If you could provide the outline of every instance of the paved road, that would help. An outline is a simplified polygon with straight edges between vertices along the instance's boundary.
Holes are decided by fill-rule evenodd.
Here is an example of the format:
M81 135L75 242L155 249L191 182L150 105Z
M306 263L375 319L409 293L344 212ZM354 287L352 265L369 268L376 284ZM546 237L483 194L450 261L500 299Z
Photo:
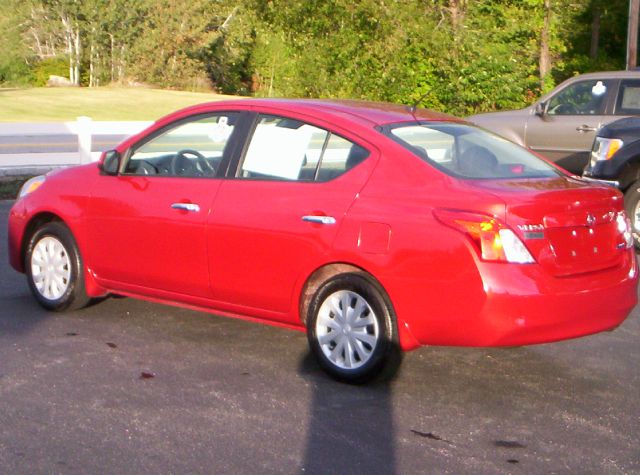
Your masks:
M47 135L0 136L0 154L44 153L72 153L78 151L78 143L76 135L51 134ZM92 151L102 151L112 149L127 137L126 135L94 135L92 138Z
M84 310L66 314L49 314L39 308L30 296L22 276L9 269L5 252L0 252L0 473L99 473L103 474L176 473L283 474L419 473L588 473L621 474L640 473L640 324L637 310L617 331L572 341L534 347L503 349L424 348L407 355L400 376L391 383L355 388L328 380L309 357L304 334L128 299L112 298ZM0 202L0 242L5 243L8 202Z

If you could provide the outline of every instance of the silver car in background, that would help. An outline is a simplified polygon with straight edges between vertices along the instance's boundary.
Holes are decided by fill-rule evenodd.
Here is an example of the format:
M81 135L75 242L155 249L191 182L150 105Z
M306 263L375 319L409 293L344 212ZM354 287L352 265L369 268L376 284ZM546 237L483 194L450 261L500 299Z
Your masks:
M468 117L469 121L522 145L530 148L571 172L579 174L588 162L596 131L603 125L624 116L640 115L640 71L618 71L590 73L576 76L565 81L529 107L523 109L480 114Z

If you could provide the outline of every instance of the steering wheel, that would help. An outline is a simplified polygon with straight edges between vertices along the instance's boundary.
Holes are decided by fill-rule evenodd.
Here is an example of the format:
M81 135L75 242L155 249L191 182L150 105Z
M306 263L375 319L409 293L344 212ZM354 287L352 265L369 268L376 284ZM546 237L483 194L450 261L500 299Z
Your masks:
M179 151L172 157L169 168L172 175L177 176L181 176L188 175L192 173L197 176L206 175L215 175L216 170L209 162L203 154L195 150L189 149L184 149ZM196 157L194 159L188 158L190 156Z

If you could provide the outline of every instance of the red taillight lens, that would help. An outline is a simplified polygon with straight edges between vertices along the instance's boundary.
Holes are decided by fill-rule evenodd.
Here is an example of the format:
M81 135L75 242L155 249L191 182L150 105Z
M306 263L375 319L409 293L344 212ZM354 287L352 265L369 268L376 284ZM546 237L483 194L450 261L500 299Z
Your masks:
M469 236L476 245L482 259L488 261L510 262L517 263L532 263L534 260L520 239L505 225L493 217L477 213L456 210L436 209L433 213L438 221Z

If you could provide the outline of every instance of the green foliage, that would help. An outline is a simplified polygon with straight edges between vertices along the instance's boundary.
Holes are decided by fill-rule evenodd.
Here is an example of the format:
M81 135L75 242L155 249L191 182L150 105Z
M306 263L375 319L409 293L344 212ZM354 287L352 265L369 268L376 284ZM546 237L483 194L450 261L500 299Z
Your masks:
M213 89L229 94L306 97L342 97L412 103L461 115L482 111L523 107L569 76L591 70L620 69L624 64L628 0L363 0L76 0L0 0L0 8L8 14L0 19L0 41L10 47L0 50L0 82L44 82L49 74L64 75L62 60L41 59L64 54L66 69L79 56L79 74L84 85L137 82L177 89ZM590 50L596 16L600 21L597 53ZM81 45L78 55L69 54L75 37ZM549 70L549 74L542 78L540 70Z
M34 80L33 85L41 87L42 86L46 86L49 79L50 75L54 75L68 78L69 74L69 66L65 57L55 57L53 58L46 58L37 63L33 69Z
M24 59L18 56L6 55L2 55L0 58L0 85L9 86L26 86L34 84L34 77L31 69Z

